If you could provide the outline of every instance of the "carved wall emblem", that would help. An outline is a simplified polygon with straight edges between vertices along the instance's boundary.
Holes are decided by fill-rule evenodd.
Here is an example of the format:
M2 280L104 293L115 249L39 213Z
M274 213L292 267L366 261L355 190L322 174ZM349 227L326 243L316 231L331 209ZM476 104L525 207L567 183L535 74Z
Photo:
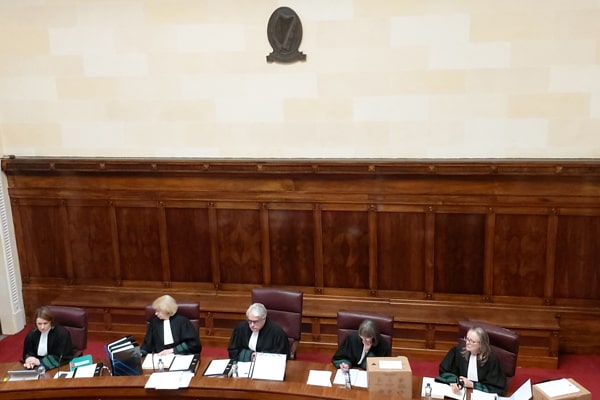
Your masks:
M267 56L267 62L281 62L286 63L306 60L306 55L298 50L302 39L302 25L299 17L294 10L288 7L280 7L273 12L269 20L267 30L267 34L269 42L274 51Z

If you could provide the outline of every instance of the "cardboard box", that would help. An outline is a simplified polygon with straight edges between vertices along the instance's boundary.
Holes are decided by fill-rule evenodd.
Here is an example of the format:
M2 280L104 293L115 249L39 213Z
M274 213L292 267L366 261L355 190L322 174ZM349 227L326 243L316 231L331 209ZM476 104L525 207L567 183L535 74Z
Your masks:
M408 399L412 399L412 371L408 359L403 356L398 357L368 357L367 362L368 392L372 393L377 393L397 396Z
M576 392L568 394L552 396L553 395L547 393L539 387L540 384L533 385L533 400L591 400L591 393L585 388L573 379L571 378L567 378L568 383L573 385L580 390ZM551 383L560 383L560 380L556 380Z

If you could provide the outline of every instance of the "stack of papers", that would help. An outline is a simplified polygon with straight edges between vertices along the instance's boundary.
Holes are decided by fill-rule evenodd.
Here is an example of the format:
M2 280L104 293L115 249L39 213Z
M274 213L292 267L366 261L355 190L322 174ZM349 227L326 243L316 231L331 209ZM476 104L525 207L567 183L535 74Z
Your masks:
M275 380L280 381L284 380L287 358L287 354L264 353L258 352L255 355L255 359L250 366L249 377L253 379ZM238 374L242 375L238 371Z
M307 382L307 384L312 385L330 387L332 387L331 380L331 375L332 375L331 371L323 370L310 370Z
M146 389L154 389L173 390L188 387L194 374L189 371L171 371L167 372L156 372L151 374L145 386Z

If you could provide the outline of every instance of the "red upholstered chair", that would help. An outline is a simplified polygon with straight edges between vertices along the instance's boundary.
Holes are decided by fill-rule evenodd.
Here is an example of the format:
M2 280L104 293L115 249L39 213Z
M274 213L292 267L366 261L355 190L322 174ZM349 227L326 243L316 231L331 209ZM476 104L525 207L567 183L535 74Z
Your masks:
M292 290L268 287L252 288L252 303L262 303L266 308L268 312L268 317L285 331L288 337L289 343L289 350L288 359L295 359L297 349L301 336L303 301L303 293L298 291Z
M352 311L345 310L337 312L338 345L340 345L346 337L354 332L357 332L359 327L363 320L368 319L374 322L383 340L386 340L392 349L393 327L393 317L383 314L359 311Z
M178 306L177 313L184 316L188 318L198 331L200 327L200 311L198 303L177 303ZM152 318L153 318L155 314L155 310L153 309L152 304L148 304L145 308L145 317L148 324Z
M50 305L46 307L52 313L54 322L57 324L62 326L68 330L70 334L74 352L74 357L79 357L87 347L88 325L88 311L82 308L66 306Z
M489 337L492 350L499 359L499 360L508 379L514 377L516 371L519 348L519 337L517 333L508 329L491 324L486 322L474 320L463 320L458 323L459 344L464 345L464 338L470 328L477 326L483 328L487 333Z

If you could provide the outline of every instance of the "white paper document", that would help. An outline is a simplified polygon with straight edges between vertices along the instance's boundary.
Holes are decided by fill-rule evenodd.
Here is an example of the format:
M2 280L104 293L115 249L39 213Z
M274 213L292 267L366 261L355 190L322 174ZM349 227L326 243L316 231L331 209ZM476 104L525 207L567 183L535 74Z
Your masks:
M186 371L172 371L167 372L156 372L151 374L145 385L145 389L154 389L173 390L188 387L191 380L194 375L192 372Z
M387 369L400 370L403 368L402 361L400 360L391 360L387 359L389 360L379 360L379 368L382 369Z
M424 389L428 382L432 388L432 398L440 399L444 399L444 397L447 397L459 400L463 400L466 389L462 389L457 393L454 392L449 384L435 382L435 378L429 377L424 377L422 383L421 396L425 398Z
M501 400L528 400L532 398L532 389L531 380L529 379L524 383L509 397L503 397L499 396L498 399Z
M332 387L331 380L331 375L332 375L331 371L321 370L310 370L307 382L307 384L312 385L330 387Z
M249 376L253 379L275 380L280 381L284 380L287 358L287 354L263 353L257 352L255 355L255 360L251 363Z
M91 364L78 367L77 368L74 372L73 376L76 378L87 378L94 377L97 366L96 362L95 364Z
M248 378L250 374L250 370L253 363L251 362L239 362L237 363L238 367L238 377L244 378Z
M368 376L367 371L356 369L350 369L349 372L350 378L350 382L351 386L361 387L364 388L368 388ZM341 369L337 369L336 374L334 378L333 384L338 385L345 385L345 379L344 374Z
M222 376L230 361L230 359L215 359L211 361L209 365L203 374L205 376Z
M169 371L180 371L189 370L194 357L193 353L188 355L176 355L170 364L169 369Z
M567 379L565 378L556 380L550 381L537 384L536 386L540 389L547 395L550 397L562 396L579 392L579 388Z

